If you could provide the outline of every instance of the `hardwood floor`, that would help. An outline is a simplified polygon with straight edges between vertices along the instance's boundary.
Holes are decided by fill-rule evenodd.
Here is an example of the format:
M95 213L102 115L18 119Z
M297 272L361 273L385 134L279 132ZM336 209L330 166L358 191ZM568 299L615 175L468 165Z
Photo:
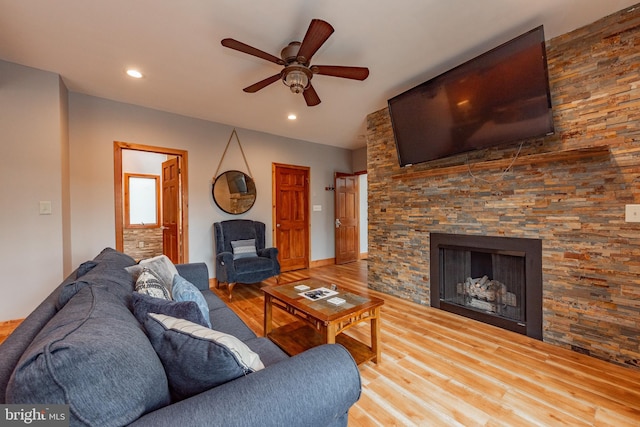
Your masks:
M382 363L368 362L360 366L363 387L361 399L350 409L349 426L620 426L640 426L640 371L622 367L442 311L422 306L367 289L367 261L360 261L340 266L331 265L283 274L281 283L312 277L334 283L341 287L370 293L386 300L382 310ZM228 301L226 288L214 289L258 335L262 335L263 297L260 287L276 283L274 278L257 285L239 285L234 288L232 301ZM364 323L350 329L347 333L359 339L369 340L369 326ZM291 322L291 315L274 309L273 322L276 327ZM0 341L16 326L20 322L2 322L0 326Z
M363 387L362 396L350 411L349 426L578 426L640 426L640 372L615 365L514 333L435 309L422 306L367 289L367 261L360 261L340 266L327 266L283 274L281 283L312 277L328 281L341 287L364 291L383 298L386 302L382 309L382 363L368 362L360 366ZM262 335L263 297L259 287L275 283L274 278L257 285L237 285L229 305L258 335ZM366 323L348 330L348 335L369 340L369 328ZM273 310L274 325L278 326L290 322L291 316L279 310ZM215 290L227 302L226 288Z
M19 320L14 320L4 321L0 322L0 343L2 343L22 321L24 319L17 319Z

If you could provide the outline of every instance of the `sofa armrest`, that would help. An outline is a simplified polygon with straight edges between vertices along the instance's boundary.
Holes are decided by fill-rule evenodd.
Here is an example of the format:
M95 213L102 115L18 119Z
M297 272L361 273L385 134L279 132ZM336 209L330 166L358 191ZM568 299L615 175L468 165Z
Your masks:
M209 278L207 265L204 263L191 263L187 264L177 264L176 268L180 276L181 276L196 286L198 289L203 290L209 289Z
M361 388L360 376L356 363L345 348L337 343L316 347L298 355L270 366L262 370L237 379L192 397L147 414L130 425L135 426L216 425L229 427L240 426L324 426L346 424L348 409L360 398Z

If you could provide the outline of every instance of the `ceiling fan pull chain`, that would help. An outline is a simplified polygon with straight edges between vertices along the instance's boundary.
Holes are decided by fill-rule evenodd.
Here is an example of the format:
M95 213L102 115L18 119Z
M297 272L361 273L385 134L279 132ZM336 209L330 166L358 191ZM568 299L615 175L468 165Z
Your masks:
M244 161L248 171L248 175L252 178L252 174L245 155L240 141L235 128L234 128L230 136L223 153L213 178L214 180L217 176L227 151L230 143L234 135L235 135L237 141Z

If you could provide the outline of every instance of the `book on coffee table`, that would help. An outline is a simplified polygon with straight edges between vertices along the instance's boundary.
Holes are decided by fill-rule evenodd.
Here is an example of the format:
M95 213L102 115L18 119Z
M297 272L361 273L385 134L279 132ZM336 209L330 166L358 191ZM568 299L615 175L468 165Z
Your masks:
M298 294L310 300L315 301L329 297L338 294L338 292L327 288L323 287L319 288L308 290Z

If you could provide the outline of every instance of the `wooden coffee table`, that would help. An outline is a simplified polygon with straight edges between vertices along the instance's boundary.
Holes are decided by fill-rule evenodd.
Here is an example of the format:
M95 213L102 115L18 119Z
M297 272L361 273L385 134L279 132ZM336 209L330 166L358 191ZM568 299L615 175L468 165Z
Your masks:
M348 349L358 364L371 360L378 364L381 360L380 331L380 309L385 300L371 296L343 290L338 287L336 295L312 300L300 295L303 290L295 288L301 285L310 287L304 293L321 288L331 289L331 284L314 279L307 279L302 281L276 286L264 287L264 334L291 356L302 352L312 347L327 343L340 343ZM371 346L342 333L353 326L369 320L371 329ZM299 320L276 329L272 328L272 310L274 306L294 316ZM328 301L335 297L343 299L345 303L334 305Z

